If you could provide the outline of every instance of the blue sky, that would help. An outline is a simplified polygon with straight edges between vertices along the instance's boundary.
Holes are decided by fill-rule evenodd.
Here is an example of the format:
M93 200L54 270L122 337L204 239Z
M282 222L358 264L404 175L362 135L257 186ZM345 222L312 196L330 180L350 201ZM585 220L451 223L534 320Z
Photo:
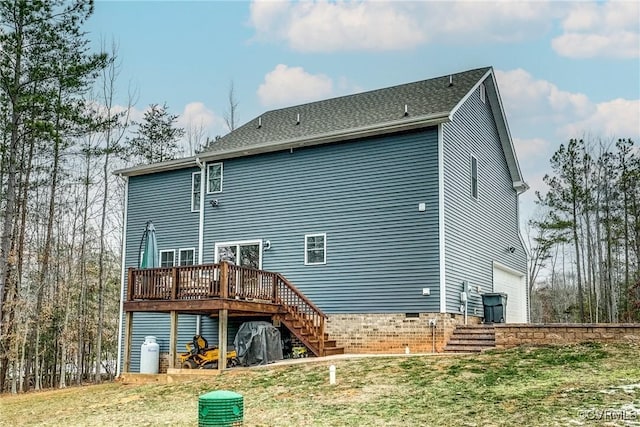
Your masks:
M150 103L167 103L172 113L180 115L180 126L202 127L210 138L228 132L224 123L229 87L233 80L238 103L238 124L247 122L265 110L410 82L485 66L493 65L523 174L532 189L522 196L523 217L531 215L535 190L543 190L542 178L549 170L549 158L559 145L574 137L608 141L627 136L640 143L640 2L610 1L586 2L462 2L338 1L290 2L286 1L230 2L102 1L97 1L94 14L84 27L97 48L101 40L118 43L121 71L118 82L118 104L126 105L129 86L138 91L134 116L140 117Z

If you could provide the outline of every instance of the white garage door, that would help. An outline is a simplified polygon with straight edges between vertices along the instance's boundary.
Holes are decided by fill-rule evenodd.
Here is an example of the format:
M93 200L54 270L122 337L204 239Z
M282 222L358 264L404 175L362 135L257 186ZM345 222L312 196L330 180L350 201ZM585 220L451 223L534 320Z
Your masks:
M506 315L506 323L527 323L527 310L526 287L525 278L524 274L516 271L500 264L493 262L493 286L494 292L501 292L507 294Z

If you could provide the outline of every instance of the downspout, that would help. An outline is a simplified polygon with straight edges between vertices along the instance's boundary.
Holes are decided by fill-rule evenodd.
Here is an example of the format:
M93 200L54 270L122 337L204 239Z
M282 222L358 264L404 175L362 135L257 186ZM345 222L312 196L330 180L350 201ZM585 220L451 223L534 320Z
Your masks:
M205 163L200 161L199 156L194 159L196 164L201 170L201 187L200 196L199 219L198 246L198 264L203 265L204 235L203 237L204 229L204 212L206 188L205 175ZM196 335L201 335L201 326L202 320L201 315L197 315L196 320Z
M126 266L125 264L126 260L126 237L128 210L128 185L129 181L127 177L121 174L117 175L124 180L125 184L123 226L122 238L121 271L121 286L120 295L119 318L117 353L117 358L116 377L119 377L121 373L122 347L123 319L123 305L125 294Z
M437 148L438 152L438 228L439 250L439 281L440 287L439 291L440 297L440 305L439 307L440 313L446 313L447 308L446 299L446 284L445 233L444 190L444 128L443 124L438 124L438 144Z

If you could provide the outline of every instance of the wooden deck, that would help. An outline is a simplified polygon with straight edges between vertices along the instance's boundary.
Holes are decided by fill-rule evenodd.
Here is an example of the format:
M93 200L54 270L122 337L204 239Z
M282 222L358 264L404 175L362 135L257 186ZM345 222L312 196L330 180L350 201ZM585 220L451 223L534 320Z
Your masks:
M172 367L176 359L175 340L177 333L177 313L200 314L219 318L220 354L225 356L227 318L235 316L269 316L283 324L317 356L340 353L342 349L335 346L335 341L330 341L325 333L325 323L327 316L283 276L276 273L223 263L148 269L128 269L127 294L123 306L127 319L125 333L125 372L129 367L132 312L166 312L171 314L170 363ZM226 366L226 361L220 360L218 366Z

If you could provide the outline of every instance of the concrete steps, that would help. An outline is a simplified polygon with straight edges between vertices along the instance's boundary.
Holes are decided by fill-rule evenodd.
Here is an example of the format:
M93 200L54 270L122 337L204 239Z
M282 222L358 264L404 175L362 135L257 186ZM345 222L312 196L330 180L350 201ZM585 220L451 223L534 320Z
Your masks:
M493 325L461 325L456 327L452 335L444 348L444 352L456 353L481 352L490 349L495 348L495 331Z

